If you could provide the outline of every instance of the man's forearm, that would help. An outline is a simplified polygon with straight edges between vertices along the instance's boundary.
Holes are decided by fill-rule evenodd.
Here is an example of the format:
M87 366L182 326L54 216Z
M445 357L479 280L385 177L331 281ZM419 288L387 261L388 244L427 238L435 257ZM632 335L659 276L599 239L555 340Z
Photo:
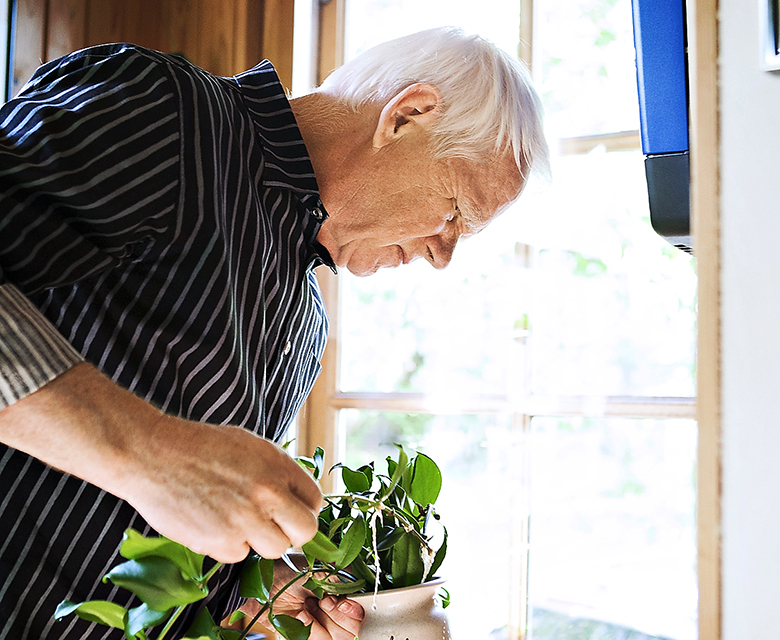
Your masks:
M128 451L131 442L142 438L140 433L132 428L133 424L152 423L161 416L152 406L121 388L87 363L80 363L33 392L0 411L0 442L26 453L60 470L88 481L116 495L121 494L122 476L129 462Z
M278 557L289 547L303 544L315 534L322 494L309 475L278 446L241 428L195 422L168 415L119 386L87 363L80 363L30 395L0 411L0 441L65 472L81 478L128 502L160 533L225 563L243 559L251 546L265 557Z

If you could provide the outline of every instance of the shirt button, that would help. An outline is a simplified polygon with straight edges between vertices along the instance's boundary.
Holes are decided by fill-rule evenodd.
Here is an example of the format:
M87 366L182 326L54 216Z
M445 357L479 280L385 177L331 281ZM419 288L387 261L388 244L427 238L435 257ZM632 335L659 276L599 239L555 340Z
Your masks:
M289 354L291 350L291 343L288 341L285 345L283 351L283 355L285 355L285 356Z
M322 209L319 207L315 207L311 212L311 214L316 220L321 221L323 220L324 215Z

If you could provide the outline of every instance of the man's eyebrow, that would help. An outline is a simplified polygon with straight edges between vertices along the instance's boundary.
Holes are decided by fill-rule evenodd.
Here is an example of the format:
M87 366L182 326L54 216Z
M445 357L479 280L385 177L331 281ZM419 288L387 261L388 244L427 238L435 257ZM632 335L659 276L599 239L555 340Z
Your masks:
M481 223L479 215L475 208L471 206L471 203L465 198L456 198L455 199L461 217L466 224L470 226L479 226Z

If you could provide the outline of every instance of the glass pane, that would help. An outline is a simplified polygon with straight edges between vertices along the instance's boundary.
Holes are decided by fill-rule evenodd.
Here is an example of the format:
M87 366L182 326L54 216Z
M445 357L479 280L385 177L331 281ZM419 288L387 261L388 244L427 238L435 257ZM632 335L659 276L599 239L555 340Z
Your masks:
M637 112L630 0L537 1L536 10L537 84L544 95L553 160L553 180L549 186L530 184L520 202L476 238L460 244L447 271L439 274L422 262L359 280L342 269L341 391L407 391L441 395L505 393L515 363L509 360L513 331L530 327L535 391L544 394L638 395L694 395L694 341L696 281L692 259L663 241L650 227L641 151L605 153L602 147L586 155L557 157L556 136L637 128ZM404 0L351 0L348 4L348 52L350 56L379 41L436 24L462 24L511 50L516 51L519 3L423 2L407 8ZM532 284L517 255L517 244L534 246L538 258ZM557 122L576 124L577 131L562 131Z
M532 623L534 640L644 640L655 637L677 640L696 639L695 459L697 427L693 421L672 420L572 419L541 418L532 420L530 597L533 608Z
M534 38L537 77L547 116L547 128L553 138L589 135L639 129L639 116L630 0L536 0L534 4L536 15Z
M650 227L642 156L640 152L606 152L598 149L588 154L554 158L554 188L534 202L534 195L524 203L531 211L525 218L524 231L539 250L534 275L533 307L531 315L534 368L534 390L544 394L649 395L690 396L695 394L695 362L696 282L693 259L657 235Z
M396 456L394 442L425 453L433 458L442 470L443 486L436 508L449 532L447 556L440 572L447 580L445 586L451 594L452 604L446 609L455 639L488 638L491 633L506 626L509 615L511 589L509 567L513 489L518 484L513 480L517 471L512 459L513 445L509 418L505 416L459 415L444 416L347 410L341 412L342 427L346 432L346 464L354 468L373 460L382 461L388 455Z
M516 236L499 234L501 227L490 227L477 237L460 244L447 270L437 272L422 260L398 269L381 271L369 278L355 278L341 272L342 300L341 331L343 336L341 354L341 388L346 391L400 391L423 392L440 396L486 393L502 393L506 387L509 347L512 328L522 315L523 304L530 289L514 257Z
M469 33L476 33L488 39L512 54L516 54L518 45L520 18L520 0L484 0L478 3L468 0L361 0L346 0L345 58L350 59L368 48L385 41L425 29L447 25L460 27Z
M512 370L512 334L518 328L530 328L534 392L546 394L693 396L695 392L695 362L696 280L693 259L657 235L650 226L641 152L609 152L598 149L588 154L554 158L554 186L544 190L536 186L481 234L459 244L450 267L438 273L422 262L361 279L342 274L342 347L341 388L346 391L414 391L444 396L505 392ZM525 269L523 249L526 243L536 248L534 269Z

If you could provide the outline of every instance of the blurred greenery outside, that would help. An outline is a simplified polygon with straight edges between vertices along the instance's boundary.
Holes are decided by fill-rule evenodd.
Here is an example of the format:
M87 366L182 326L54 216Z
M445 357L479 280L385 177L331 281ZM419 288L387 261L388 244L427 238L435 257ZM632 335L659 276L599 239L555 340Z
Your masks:
M505 638L513 588L506 558L520 546L517 515L530 505L530 637L534 640L644 640L654 638L693 640L696 636L695 523L695 423L689 420L534 417L528 439L517 432L508 413L465 415L446 408L478 394L510 395L520 382L528 393L549 396L695 396L695 350L696 292L695 261L657 236L650 226L641 150L606 152L602 146L587 154L563 156L558 151L560 138L634 130L639 128L630 0L536 0L535 5L535 81L545 105L547 135L552 149L552 182L531 181L521 199L477 237L460 244L451 265L441 273L420 262L360 280L341 271L341 390L359 392L416 392L438 399L441 415L341 410L339 427L346 438L346 463L353 467L390 454L392 441L426 452L442 466L445 482L439 509L450 534L450 551L443 569L451 586L454 638ZM380 41L431 26L456 23L515 54L519 29L519 1L348 0L347 57Z

